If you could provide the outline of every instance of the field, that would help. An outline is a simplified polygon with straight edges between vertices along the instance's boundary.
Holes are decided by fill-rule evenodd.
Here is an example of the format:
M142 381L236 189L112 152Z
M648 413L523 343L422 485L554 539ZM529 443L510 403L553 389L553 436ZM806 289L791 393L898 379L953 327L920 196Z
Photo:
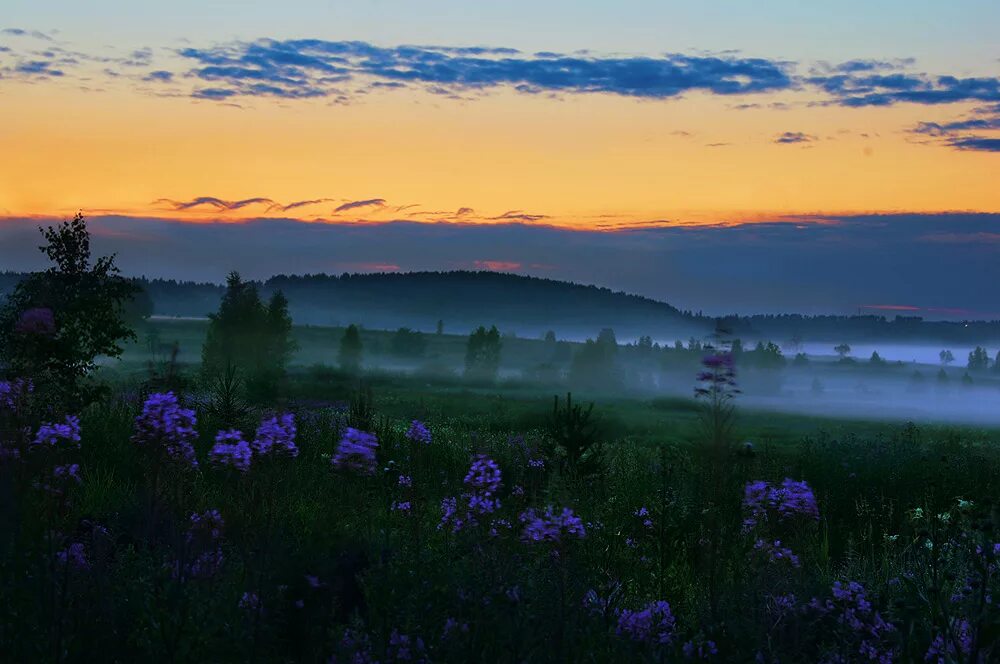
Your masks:
M24 453L1 466L0 651L14 661L164 661L676 661L688 659L727 661L991 661L1000 615L991 600L997 589L997 496L1000 461L996 430L785 415L742 409L739 396L719 402L622 394L572 395L577 411L551 386L512 379L493 384L467 383L456 374L414 375L383 369L358 377L330 367L339 330L296 327L301 361L293 362L275 400L253 403L236 388L197 380L197 362L205 322L161 323L158 338L181 343L177 406L149 405L163 353L139 343L101 371L113 389L80 414L78 446L70 429L49 429L51 444L33 445L20 426L36 431L43 419L6 408L3 428ZM255 444L252 456L211 451L218 432L234 429ZM198 423L188 435L164 423L163 410L192 409ZM460 337L443 336L434 354L461 359ZM168 445L180 440L192 443L197 468ZM294 436L276 420L258 430L274 413L294 416ZM366 347L377 345L380 332L364 332Z

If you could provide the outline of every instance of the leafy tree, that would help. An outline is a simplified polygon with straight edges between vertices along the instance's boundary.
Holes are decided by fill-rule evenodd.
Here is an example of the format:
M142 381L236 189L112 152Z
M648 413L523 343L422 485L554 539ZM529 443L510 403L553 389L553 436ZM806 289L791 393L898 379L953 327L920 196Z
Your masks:
M872 354L869 363L873 366L882 366L886 364L879 354L876 349Z
M467 345L465 363L467 377L479 380L495 380L498 371L502 344L498 329L493 325L488 331L485 327L481 326L470 335Z
M226 290L217 312L210 315L210 322L202 352L202 374L204 379L213 384L232 372L238 373L251 396L263 400L273 398L295 346L291 336L292 321L288 312L288 301L280 291L276 292L266 306L261 300L256 286L251 282L245 282L237 272L231 272L227 278Z
M402 327L395 332L390 343L390 349L392 354L399 357L415 358L422 357L426 350L426 341L422 332L411 330L410 328Z
M436 330L436 334L440 336L444 334L444 322L441 318L437 321Z
M359 329L356 325L350 324L346 329L341 339L339 353L339 362L341 369L351 374L355 374L359 373L362 365L363 347Z
M941 350L939 354L940 361L942 365L946 366L953 362L954 362L954 356L951 350Z
M998 350L996 357L993 364L993 371L1000 374L1000 350Z
M850 354L852 349L850 345L846 343L842 343L835 347L834 346L834 350L842 359L846 359Z
M989 365L989 359L987 351L984 348L977 346L974 350L969 353L967 368L970 371L984 371L988 369Z
M792 361L793 366L799 367L808 366L809 362L808 356L804 353L800 352L795 355L793 362Z
M76 409L95 399L101 390L91 379L99 356L118 358L122 352L122 342L137 338L126 320L126 309L140 291L136 284L121 276L113 255L91 260L90 236L83 215L78 213L72 220L40 230L46 243L39 248L53 264L47 270L28 275L19 282L0 311L0 371L32 378L41 396L63 409Z
M601 331L596 341L588 339L578 350L573 357L570 369L570 380L574 385L593 389L598 388L612 388L620 386L622 377L617 361L618 349L614 333L609 328Z

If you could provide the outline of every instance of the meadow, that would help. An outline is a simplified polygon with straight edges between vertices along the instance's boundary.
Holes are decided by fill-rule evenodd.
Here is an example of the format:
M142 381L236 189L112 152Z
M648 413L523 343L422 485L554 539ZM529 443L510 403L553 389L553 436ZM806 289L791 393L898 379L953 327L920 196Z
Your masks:
M996 662L1000 611L993 599L1000 586L1000 449L995 428L775 414L745 406L742 386L753 379L731 344L684 350L694 364L673 367L674 379L688 384L686 396L594 386L568 395L559 382L500 376L501 357L530 357L543 342L509 339L483 327L466 337L435 335L428 342L435 371L363 365L360 349L391 345L391 333L294 327L280 298L261 303L253 287L231 276L228 295L211 321L155 322L131 339L114 297L127 298L128 284L82 260L21 282L0 315L5 377L0 383L0 655L2 661L548 662L665 661L776 662ZM67 223L52 239L57 260L83 245L84 227ZM439 359L464 357L464 375ZM612 347L587 342L575 354Z

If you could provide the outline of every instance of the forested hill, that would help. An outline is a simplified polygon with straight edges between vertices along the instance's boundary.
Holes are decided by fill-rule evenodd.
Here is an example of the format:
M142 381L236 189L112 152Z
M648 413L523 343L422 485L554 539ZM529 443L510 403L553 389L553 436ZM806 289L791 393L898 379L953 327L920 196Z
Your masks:
M275 276L260 285L263 296L280 289L288 298L293 318L299 323L345 325L356 321L372 328L392 329L404 326L427 331L434 330L440 319L447 331L463 333L476 326L496 324L500 329L533 336L552 329L567 335L595 336L600 329L611 326L622 336L662 333L671 337L700 336L714 324L655 300L597 287L503 273L460 271L438 272L287 276ZM172 315L202 315L214 309L223 289L219 287L154 280L146 285L157 313Z
M562 338L594 338L601 329L611 327L622 340L648 335L659 340L701 338L715 330L715 319L682 311L665 303L604 288L505 273L458 271L329 275L275 276L258 285L264 298L279 289L287 296L294 321L299 324L336 325L359 323L374 329L410 328L432 332L440 319L448 333L465 333L475 326L496 324L502 331L532 337L552 329ZM905 316L806 316L787 314L724 318L723 328L744 339L768 339L784 345L794 340L849 342L888 340L901 342L931 340L958 343L995 345L1000 339L1000 322L940 322ZM223 285L143 278L140 282L152 302L152 313L161 315L203 317L217 308L224 289ZM0 298L15 286L22 274L0 272Z

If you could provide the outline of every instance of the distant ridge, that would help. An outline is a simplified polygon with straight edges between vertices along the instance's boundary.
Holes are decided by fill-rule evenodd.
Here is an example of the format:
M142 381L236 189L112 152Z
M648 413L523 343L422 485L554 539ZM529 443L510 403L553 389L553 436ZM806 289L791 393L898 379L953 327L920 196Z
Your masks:
M838 315L807 316L794 314L712 317L681 310L657 300L602 287L494 271L429 271L396 273L277 275L257 284L265 297L280 288L289 300L291 314L297 324L336 326L358 323L373 329L409 328L431 332L441 320L447 333L463 334L480 325L497 325L503 332L536 337L551 329L561 338L577 339L594 338L602 328L612 328L621 341L646 335L662 341L704 337L715 330L717 324L731 334L745 340L768 339L793 348L795 340L846 342L888 340L901 342L934 340L944 343L996 346L1000 339L1000 322L971 321L967 322L926 321L914 316ZM153 302L153 314L182 317L203 317L216 310L225 288L221 284L138 278ZM0 298L14 288L22 273L0 273Z

